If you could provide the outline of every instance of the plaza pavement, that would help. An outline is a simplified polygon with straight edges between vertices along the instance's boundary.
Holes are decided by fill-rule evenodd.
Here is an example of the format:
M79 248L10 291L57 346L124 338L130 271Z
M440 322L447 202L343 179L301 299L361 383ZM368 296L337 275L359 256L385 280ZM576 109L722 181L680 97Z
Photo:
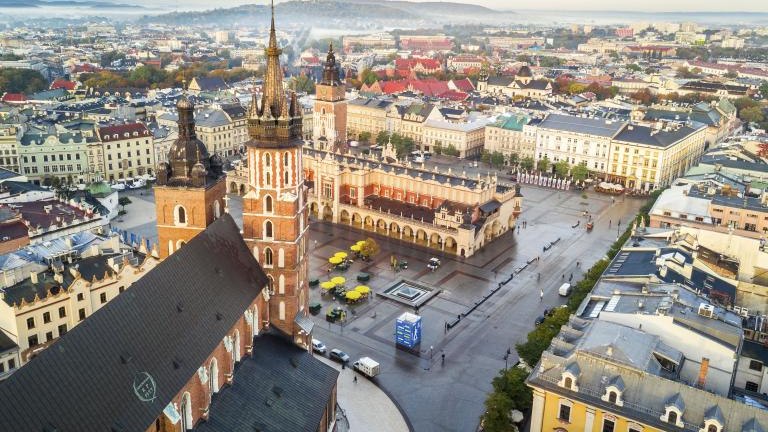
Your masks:
M511 347L510 366L518 359L513 347L533 328L533 321L544 309L564 303L565 299L557 295L558 286L573 273L573 282L596 261L603 257L610 245L644 201L628 198L613 203L610 197L589 191L585 200L580 194L524 185L521 221L527 221L527 228L506 233L468 259L453 257L403 241L384 237L345 226L314 221L310 227L310 278L326 279L327 258L340 249L346 251L355 241L370 236L377 239L383 251L371 263L355 262L344 275L354 284L354 276L362 270L373 274L369 285L376 293L403 279L415 281L441 291L418 311L423 318L423 341L416 355L395 349L393 339L395 319L404 312L413 310L406 306L377 296L356 306L337 304L349 311L345 325L329 324L324 320L325 311L338 303L321 295L318 287L310 288L310 302L322 302L322 312L313 318L316 323L314 337L325 342L329 349L340 348L352 357L370 356L381 364L382 372L376 382L400 406L412 431L423 432L471 431L476 429L492 379L505 366L504 355ZM150 239L156 238L152 194L135 196L130 192L133 203L126 207L128 214L115 224ZM480 297L534 257L540 257L449 331L445 331L445 322L468 310ZM409 261L409 269L395 274L388 266L391 254ZM237 222L241 219L241 200L233 196L229 203L230 212ZM435 272L427 271L426 262L433 256L440 257L444 264ZM588 210L595 220L594 231L586 232L583 210ZM547 252L542 252L542 246L558 238L562 239ZM353 418L359 414L354 404L344 410ZM441 366L438 353L446 353L446 363ZM540 288L545 294L543 300L538 297ZM361 406L367 414L371 407ZM577 228L571 228L577 221L581 221Z

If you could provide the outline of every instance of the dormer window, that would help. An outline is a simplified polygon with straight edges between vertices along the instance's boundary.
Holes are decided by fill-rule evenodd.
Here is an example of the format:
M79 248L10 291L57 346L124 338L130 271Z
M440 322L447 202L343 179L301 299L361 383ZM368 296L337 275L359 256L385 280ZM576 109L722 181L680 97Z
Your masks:
M616 376L608 382L606 386L605 391L601 398L603 401L608 402L614 404L618 406L623 406L623 402L622 395L625 388L625 385L622 378L620 376Z
M684 426L682 418L685 408L685 404L679 393L677 393L665 402L665 413L660 418L661 420L678 427L682 427Z
M703 427L698 432L722 432L724 427L725 420L722 412L718 406L714 405L705 412L704 419L704 423Z
M578 392L578 386L577 381L580 374L580 368L576 362L570 364L563 370L560 381L557 383L560 387L577 392Z

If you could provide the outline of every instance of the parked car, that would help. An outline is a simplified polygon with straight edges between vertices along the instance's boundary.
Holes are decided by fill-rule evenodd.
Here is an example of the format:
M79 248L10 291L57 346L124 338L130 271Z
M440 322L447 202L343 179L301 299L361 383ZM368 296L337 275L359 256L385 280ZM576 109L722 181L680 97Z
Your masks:
M125 183L119 183L119 182L112 185L111 184L111 188L115 190L122 191L126 189L126 187Z
M344 352L338 349L332 349L329 354L329 358L342 363L348 363L350 359L350 356Z
M317 352L321 354L325 354L327 350L326 346L320 341L316 339L312 339L312 347L315 352Z
M430 270L434 271L441 266L441 262L438 258L432 257L427 264L427 266Z
M377 376L380 372L380 367L379 363L368 357L363 357L353 363L353 368L358 371L370 378Z
M535 326L537 326L543 323L546 317L544 314L543 314L536 318L535 323L534 321Z
M558 294L561 296L567 296L571 294L571 284L569 283L563 283L558 290Z

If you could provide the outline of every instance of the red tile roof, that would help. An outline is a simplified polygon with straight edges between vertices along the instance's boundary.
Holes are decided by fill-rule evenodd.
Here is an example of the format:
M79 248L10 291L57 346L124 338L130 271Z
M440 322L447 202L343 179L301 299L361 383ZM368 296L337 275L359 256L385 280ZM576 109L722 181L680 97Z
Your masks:
M419 64L424 70L437 70L441 69L441 65L439 61L434 59L403 59L399 58L395 60L395 68L399 70L408 70L416 68Z
M453 90L449 90L437 96L440 98L455 101L463 101L467 99L469 95L463 92Z
M19 102L26 102L27 100L26 96L24 94L20 93L6 93L2 98L2 102L10 103Z
M465 79L457 80L453 80L453 84L460 90L464 92L470 92L474 90L475 88L471 81L467 78L463 78Z
M140 123L128 123L130 124L125 124L102 127L98 128L98 134L102 142L107 142L118 141L138 137L149 137L151 133L147 130L146 126Z
M56 89L61 88L65 89L69 91L75 90L76 84L76 83L68 80L62 79L57 79L51 84L50 89L52 90Z

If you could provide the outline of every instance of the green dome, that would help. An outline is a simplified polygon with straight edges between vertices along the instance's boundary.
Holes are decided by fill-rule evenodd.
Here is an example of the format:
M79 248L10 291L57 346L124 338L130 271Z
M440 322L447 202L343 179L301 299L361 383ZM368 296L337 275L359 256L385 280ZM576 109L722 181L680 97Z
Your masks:
M106 182L100 181L96 182L90 183L87 187L88 192L92 195L96 197L102 197L110 195L114 192Z

